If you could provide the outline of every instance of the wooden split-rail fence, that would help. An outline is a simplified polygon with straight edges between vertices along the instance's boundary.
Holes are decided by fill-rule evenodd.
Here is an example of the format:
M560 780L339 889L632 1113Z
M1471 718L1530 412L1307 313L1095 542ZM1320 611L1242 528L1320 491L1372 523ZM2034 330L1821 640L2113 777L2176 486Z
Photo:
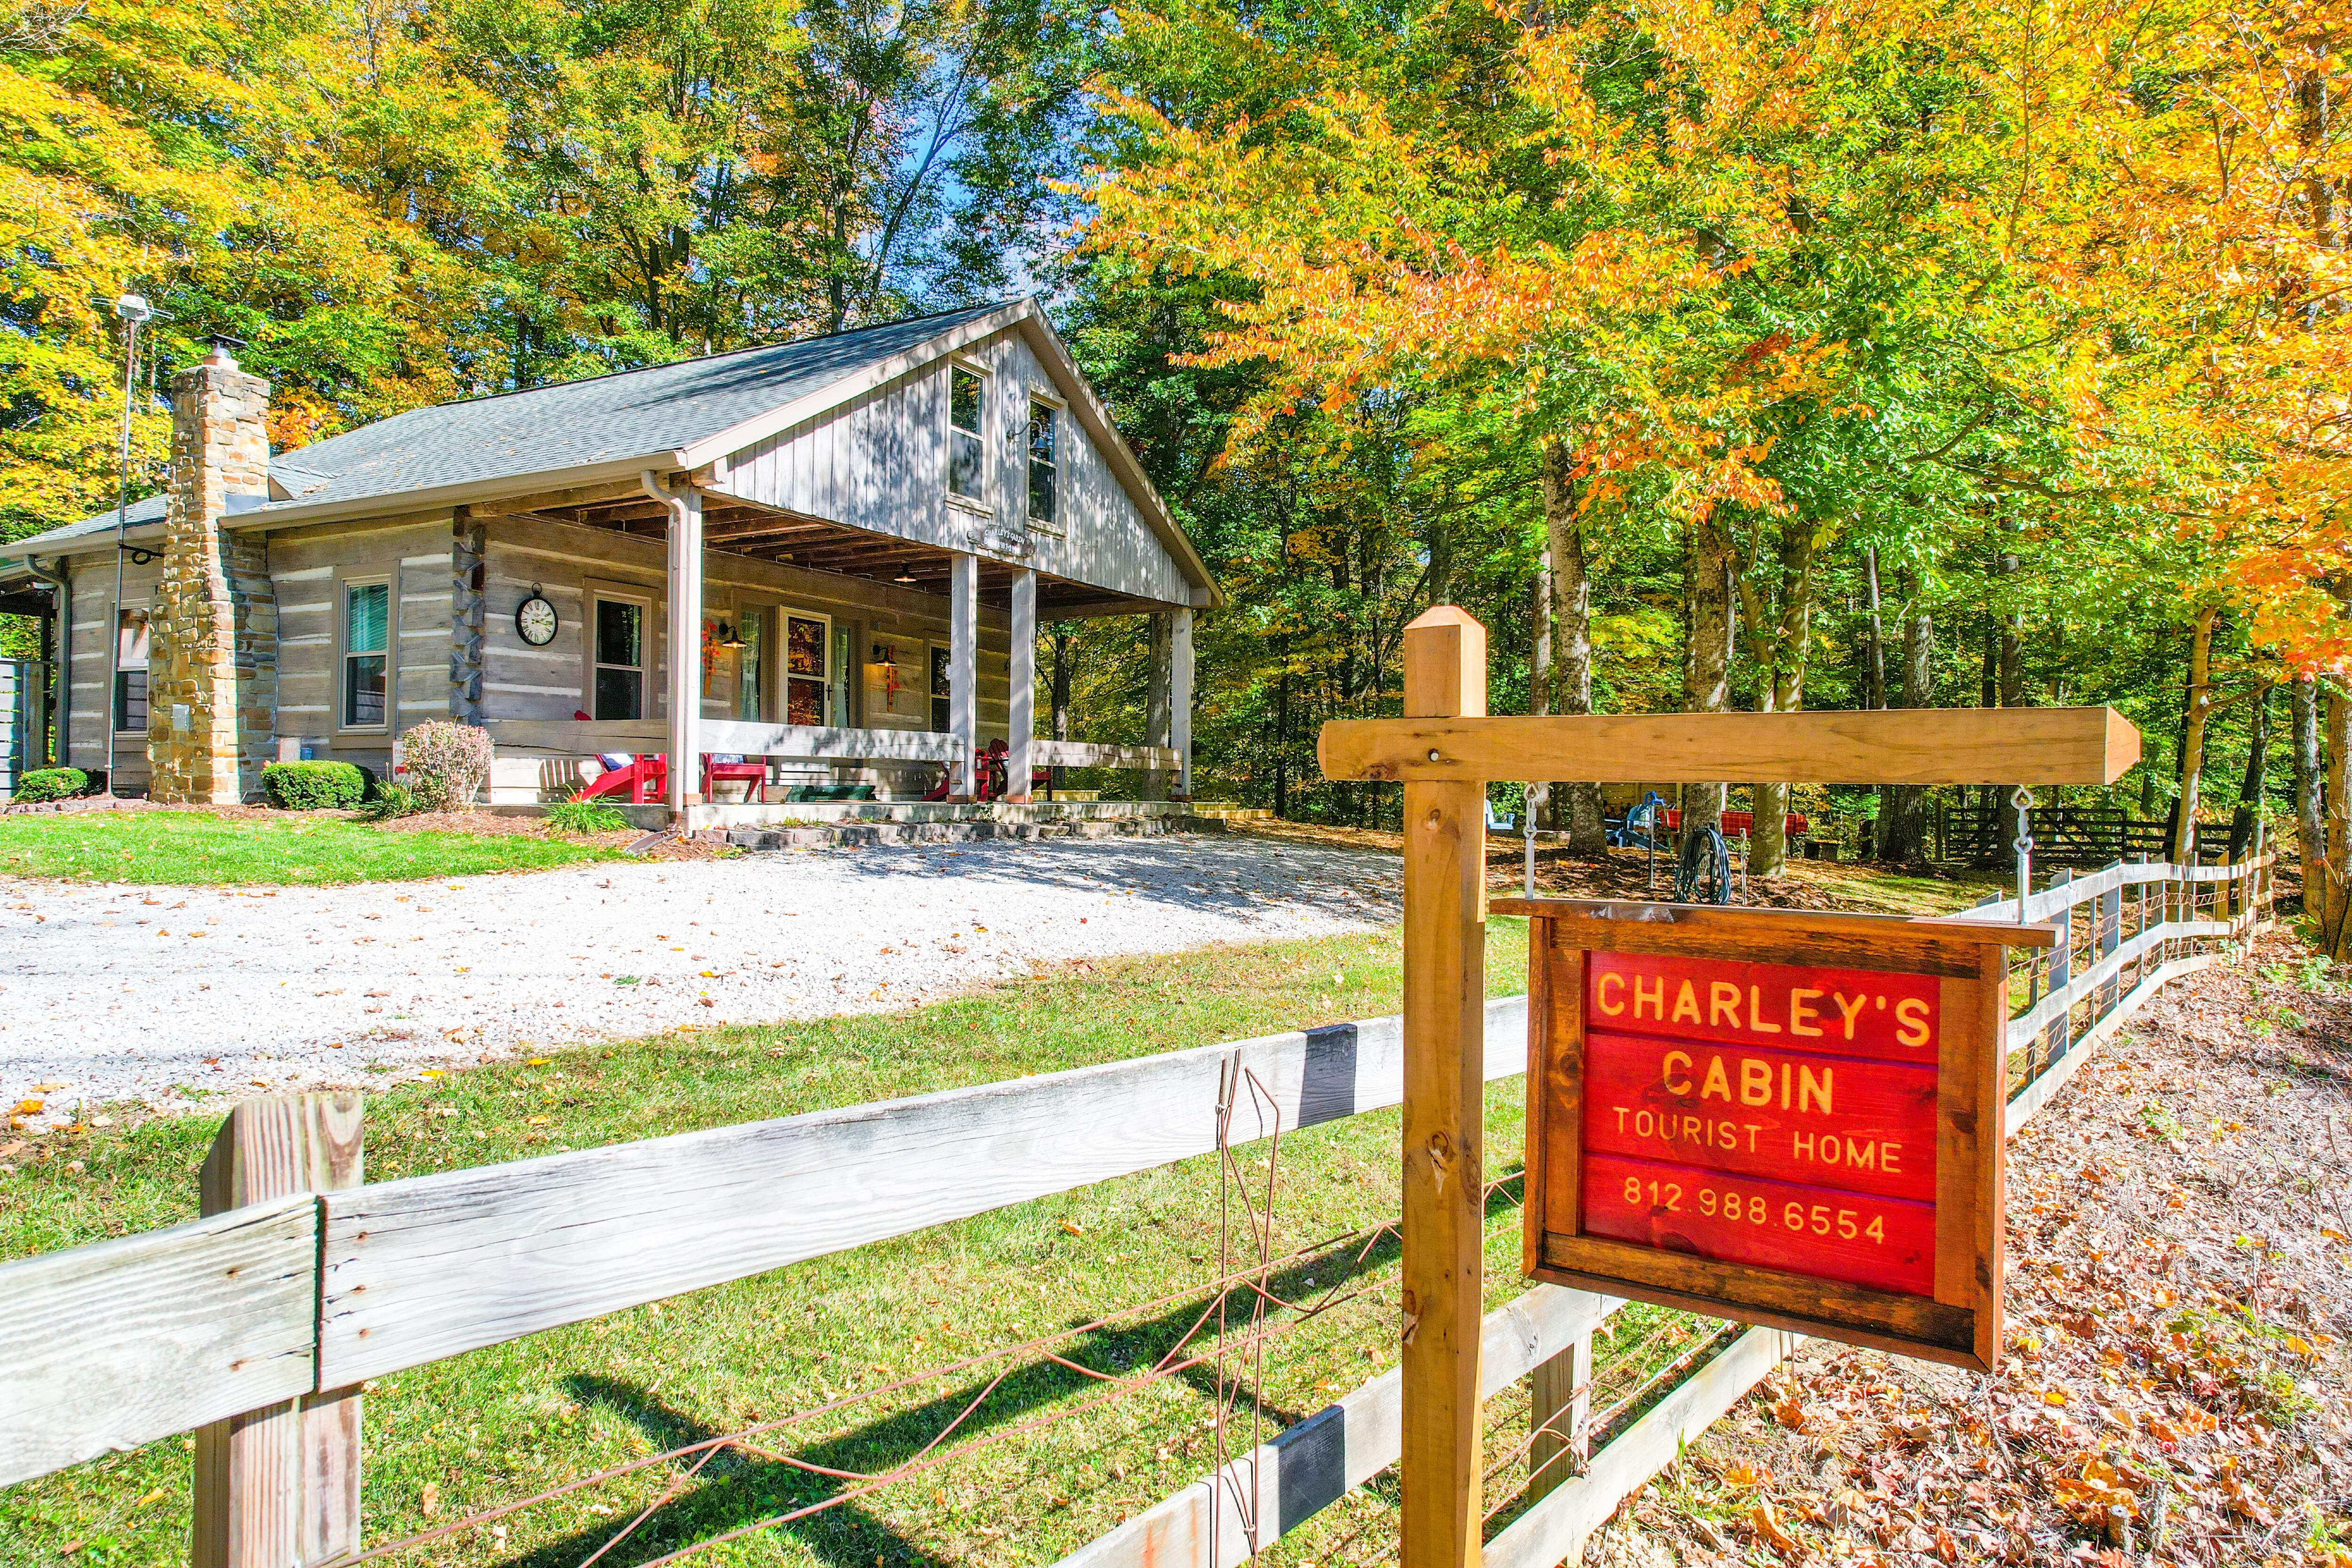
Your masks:
M201 1175L202 1218L183 1225L0 1265L0 1487L191 1430L196 1432L194 1561L201 1568L311 1568L360 1550L360 1387L367 1378L1214 1151L1221 1088L1238 1065L1271 1093L1286 1131L1399 1104L1403 1092L1402 1023L1392 1017L1225 1043L935 1094L368 1185L362 1177L359 1096L316 1094L246 1103L226 1121ZM2228 865L2120 864L1969 915L2060 921L2067 937L2014 972L2012 1134L2106 1037L2168 981L2204 967L2264 916L2271 856ZM1485 1549L1494 1568L1551 1568L1791 1350L1795 1335L1750 1329L1597 1448L1575 1414L1590 1393L1592 1334L1622 1302L1543 1285L1485 1320L1480 1396L1530 1378L1534 1420L1578 1459L1545 1467L1536 1498ZM1402 1415L1397 1372L1388 1372L1206 1479L1145 1511L1066 1560L1090 1568L1232 1568L1398 1459ZM1489 1081L1525 1071L1526 998L1486 1005L1484 1072Z

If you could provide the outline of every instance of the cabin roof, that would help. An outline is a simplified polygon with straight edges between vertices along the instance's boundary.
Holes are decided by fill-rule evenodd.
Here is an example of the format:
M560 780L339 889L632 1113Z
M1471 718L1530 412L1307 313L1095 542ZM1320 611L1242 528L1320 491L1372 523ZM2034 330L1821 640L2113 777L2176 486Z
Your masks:
M735 432L750 433L787 409L802 415L835 386L846 397L894 362L919 363L971 337L1028 319L1045 327L1034 299L985 304L777 344L412 410L271 458L272 497L231 497L241 526L298 524L392 509L413 510L529 488L614 477L642 467L698 467ZM1164 544L1199 586L1214 591L1213 580L1122 444L1111 465ZM117 527L118 512L110 510L8 545L15 556L86 545ZM166 497L159 494L131 504L127 520L135 528L162 523ZM1065 352L1056 352L1063 372L1084 385Z

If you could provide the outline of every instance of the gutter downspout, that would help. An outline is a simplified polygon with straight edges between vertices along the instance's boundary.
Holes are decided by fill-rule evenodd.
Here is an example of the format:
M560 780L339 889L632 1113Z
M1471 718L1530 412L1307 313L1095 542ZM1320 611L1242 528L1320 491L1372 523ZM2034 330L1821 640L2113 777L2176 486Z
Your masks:
M702 802L699 791L700 630L702 616L702 520L700 497L690 488L677 492L666 487L654 469L639 473L643 493L663 505L669 515L667 571L669 757L667 794L676 831L688 837L694 831L693 808Z
M56 589L55 674L47 706L54 717L56 735L56 754L50 760L57 766L69 766L70 682L72 649L72 609L70 583L61 570L66 557L58 557L58 570L40 567L37 558L29 554L22 559L33 576L52 585ZM105 695L110 705L111 693Z

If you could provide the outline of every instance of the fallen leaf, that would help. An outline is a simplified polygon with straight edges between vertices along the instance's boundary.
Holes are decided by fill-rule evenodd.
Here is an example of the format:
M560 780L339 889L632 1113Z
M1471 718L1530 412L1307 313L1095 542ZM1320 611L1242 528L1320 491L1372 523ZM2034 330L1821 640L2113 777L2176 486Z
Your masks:
M1075 1237L1084 1237L1086 1233L1082 1227L1066 1218L1060 1221L1060 1228L1068 1234Z
M1766 1501L1756 1504L1749 1511L1747 1521L1757 1535L1785 1554L1795 1556L1801 1552L1799 1542L1782 1528L1770 1503Z

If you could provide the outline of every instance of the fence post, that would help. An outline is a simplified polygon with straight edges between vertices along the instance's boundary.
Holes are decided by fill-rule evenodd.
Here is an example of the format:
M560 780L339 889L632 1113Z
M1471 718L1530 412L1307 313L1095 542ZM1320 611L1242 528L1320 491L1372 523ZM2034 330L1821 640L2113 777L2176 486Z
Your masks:
M1589 1331L1530 1373L1530 1478L1525 1490L1528 1502L1534 1502L1573 1477L1591 1455L1590 1413L1593 1370L1593 1339Z
M1479 1360L1482 1342L1485 786L1475 781L1407 782L1403 787L1404 857L1401 1552L1402 1568L1476 1568L1481 1553ZM1486 710L1486 639L1485 627L1455 606L1435 606L1415 620L1403 633L1404 715L1408 717L1485 716Z
M301 1568L356 1551L360 1546L361 1393L352 1387L320 1393L208 1425L196 1433L192 1558L194 1568ZM352 1187L362 1183L362 1096L347 1092L271 1097L234 1107L216 1137L201 1170L200 1208L205 1216L292 1194Z
M2057 939L2048 956L2048 987L2053 994L2064 990L2073 974L2075 942L2074 904L2070 903L2056 911ZM2045 1065L2072 1048L2072 1006L2061 1011L2046 1029L2042 1043L2042 1056ZM2053 887L2069 885L2074 879L2074 872L2071 867L2061 871L2053 881Z
M2100 895L2097 915L2097 955L2102 962L2116 950L2122 940L2122 889L2119 883ZM2103 1018L2116 1007L2123 990L2119 967L2101 988L2094 1005L2094 1018ZM2120 872L2124 863L2119 856L2108 869Z

